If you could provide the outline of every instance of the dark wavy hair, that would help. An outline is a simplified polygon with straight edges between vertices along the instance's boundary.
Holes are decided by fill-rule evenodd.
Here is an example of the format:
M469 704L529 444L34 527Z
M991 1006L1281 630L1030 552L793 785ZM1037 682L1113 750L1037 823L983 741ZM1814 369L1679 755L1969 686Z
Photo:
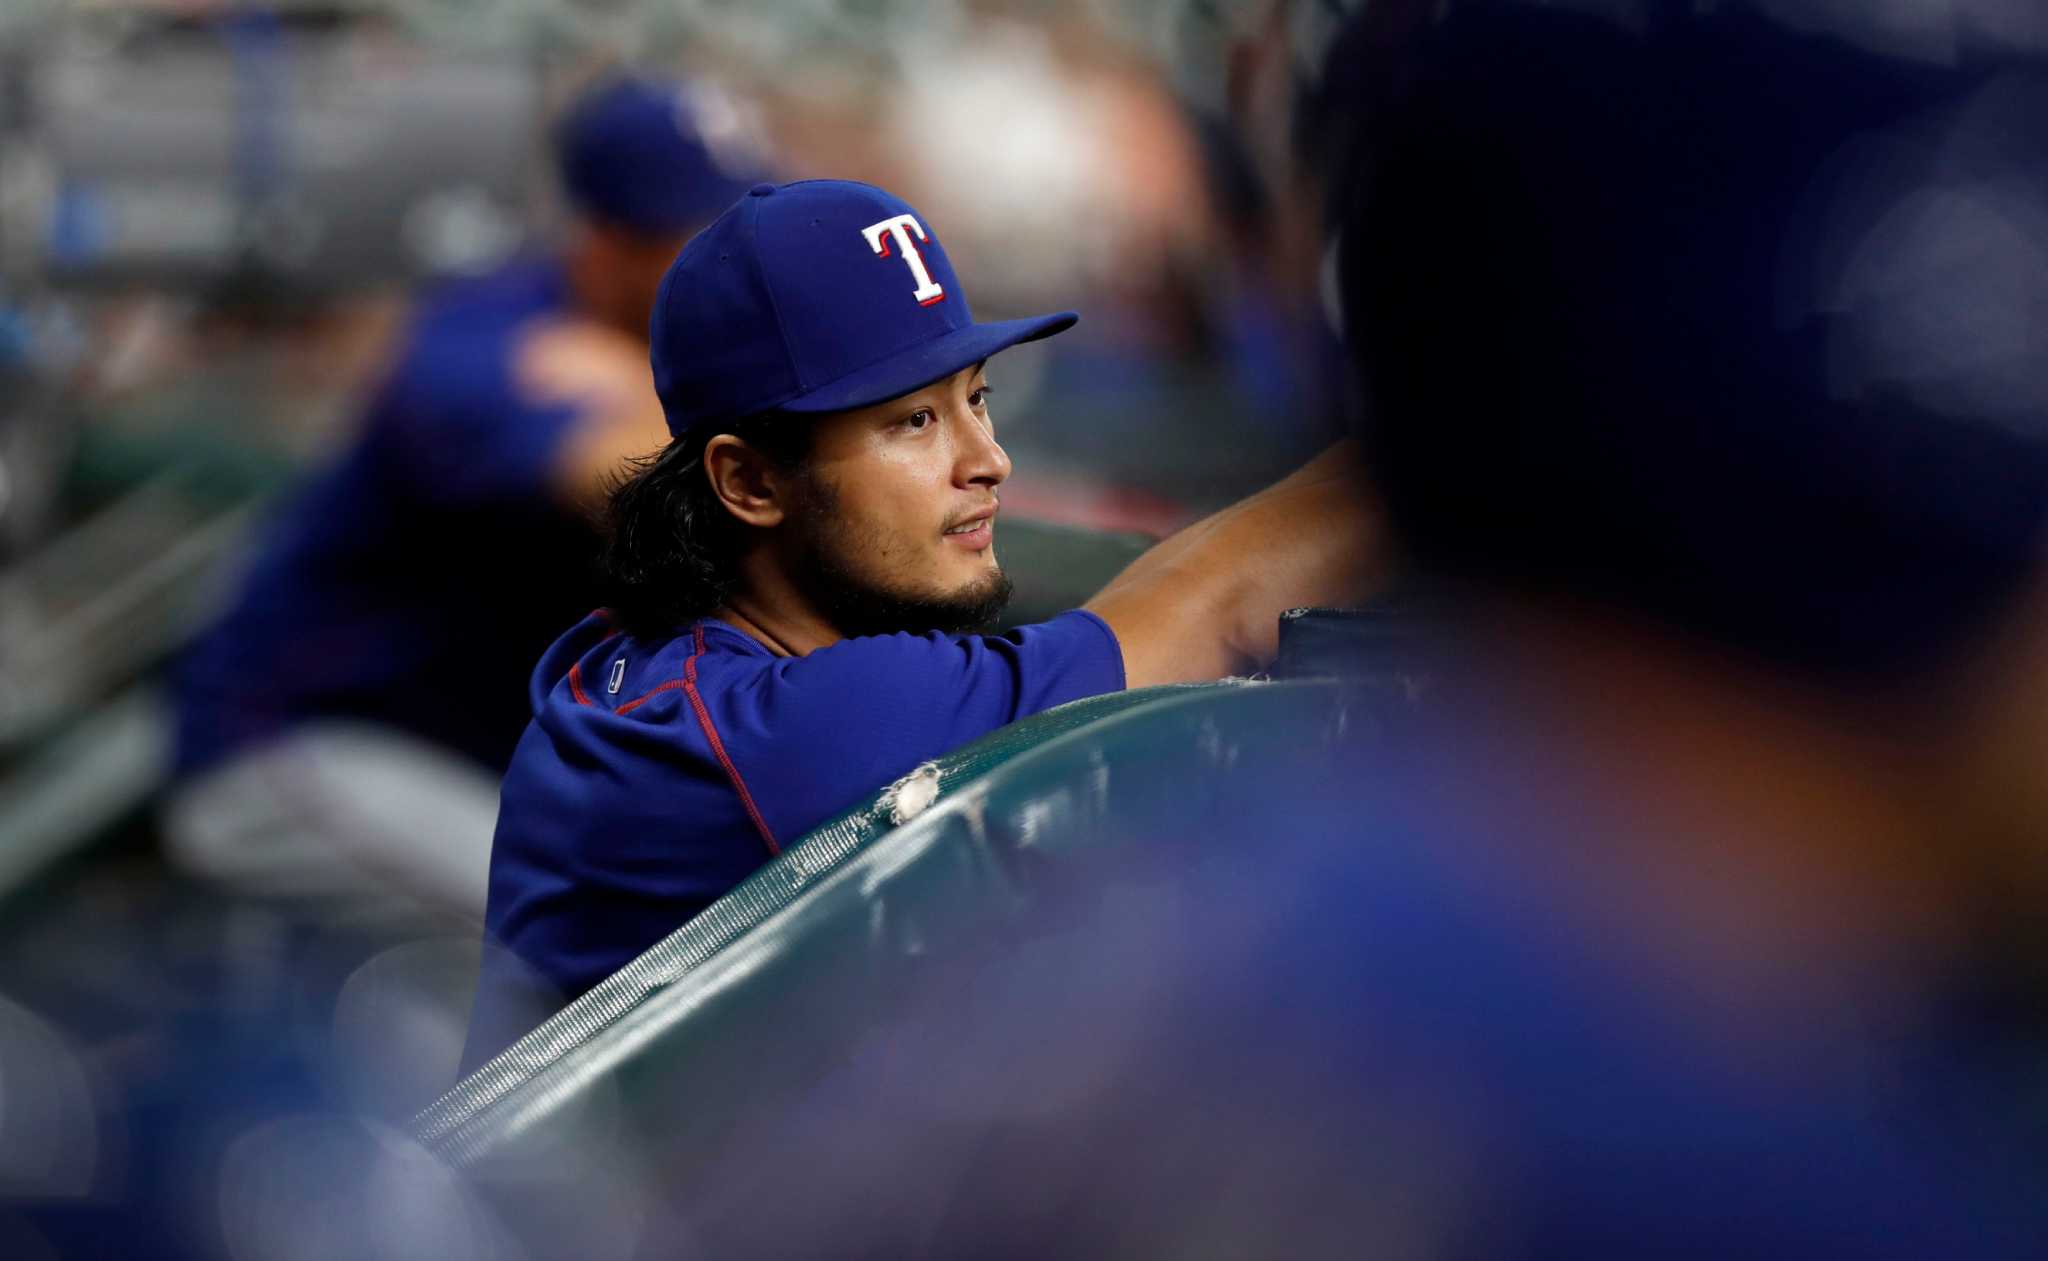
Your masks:
M601 597L617 624L630 635L656 638L713 612L725 602L738 580L737 563L747 529L725 509L713 492L702 465L706 443L719 433L731 433L765 455L778 467L801 475L810 452L812 428L805 418L766 413L724 426L684 435L654 454L635 461L611 488L601 518L603 542L597 570Z

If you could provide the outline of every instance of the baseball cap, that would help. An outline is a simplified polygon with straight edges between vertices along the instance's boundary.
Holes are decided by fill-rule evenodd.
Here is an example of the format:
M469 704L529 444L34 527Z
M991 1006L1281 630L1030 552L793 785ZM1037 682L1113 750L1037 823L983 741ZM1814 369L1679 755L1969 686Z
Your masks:
M654 379L672 435L769 411L816 413L863 407L917 390L1013 346L1061 332L1079 320L1073 311L977 324L935 228L901 199L877 187L852 181L808 180L782 185L758 184L686 245L663 279L650 330Z
M558 126L556 138L561 178L568 197L582 211L599 219L651 235L680 233L701 225L743 193L758 174L750 170L728 171L704 141L697 112L688 89L676 81L621 77L607 80L582 94Z

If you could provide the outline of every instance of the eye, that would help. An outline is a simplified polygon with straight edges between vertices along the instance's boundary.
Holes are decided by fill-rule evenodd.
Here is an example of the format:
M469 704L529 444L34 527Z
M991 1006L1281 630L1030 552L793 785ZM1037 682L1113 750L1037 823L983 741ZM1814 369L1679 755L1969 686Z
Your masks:
M992 389L990 385L985 383L969 395L970 406L977 410L985 408Z
M935 414L929 409L919 409L900 422L903 427L913 432L920 432L930 427L936 420Z

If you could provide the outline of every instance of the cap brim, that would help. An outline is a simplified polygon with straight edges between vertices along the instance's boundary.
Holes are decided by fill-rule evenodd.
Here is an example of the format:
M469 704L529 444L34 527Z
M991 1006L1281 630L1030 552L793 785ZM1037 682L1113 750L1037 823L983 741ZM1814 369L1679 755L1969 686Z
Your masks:
M1072 311L1027 318L969 325L952 331L777 404L777 410L802 413L838 411L864 407L908 394L978 363L1009 347L1048 337L1072 327L1080 318Z

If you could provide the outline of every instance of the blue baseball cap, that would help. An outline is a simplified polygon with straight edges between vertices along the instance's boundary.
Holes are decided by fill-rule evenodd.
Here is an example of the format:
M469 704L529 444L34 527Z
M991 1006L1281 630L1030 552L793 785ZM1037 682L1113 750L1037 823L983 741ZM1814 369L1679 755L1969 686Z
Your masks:
M555 134L564 191L577 208L591 217L651 235L677 234L698 228L743 193L759 175L752 170L727 171L703 140L696 110L686 87L674 81L615 77L585 92L563 118Z
M819 413L863 407L917 390L1015 345L1061 332L1079 320L1073 311L978 325L935 229L902 200L877 187L850 181L810 180L783 185L758 184L685 246L662 281L649 332L655 383L672 435L769 411Z

